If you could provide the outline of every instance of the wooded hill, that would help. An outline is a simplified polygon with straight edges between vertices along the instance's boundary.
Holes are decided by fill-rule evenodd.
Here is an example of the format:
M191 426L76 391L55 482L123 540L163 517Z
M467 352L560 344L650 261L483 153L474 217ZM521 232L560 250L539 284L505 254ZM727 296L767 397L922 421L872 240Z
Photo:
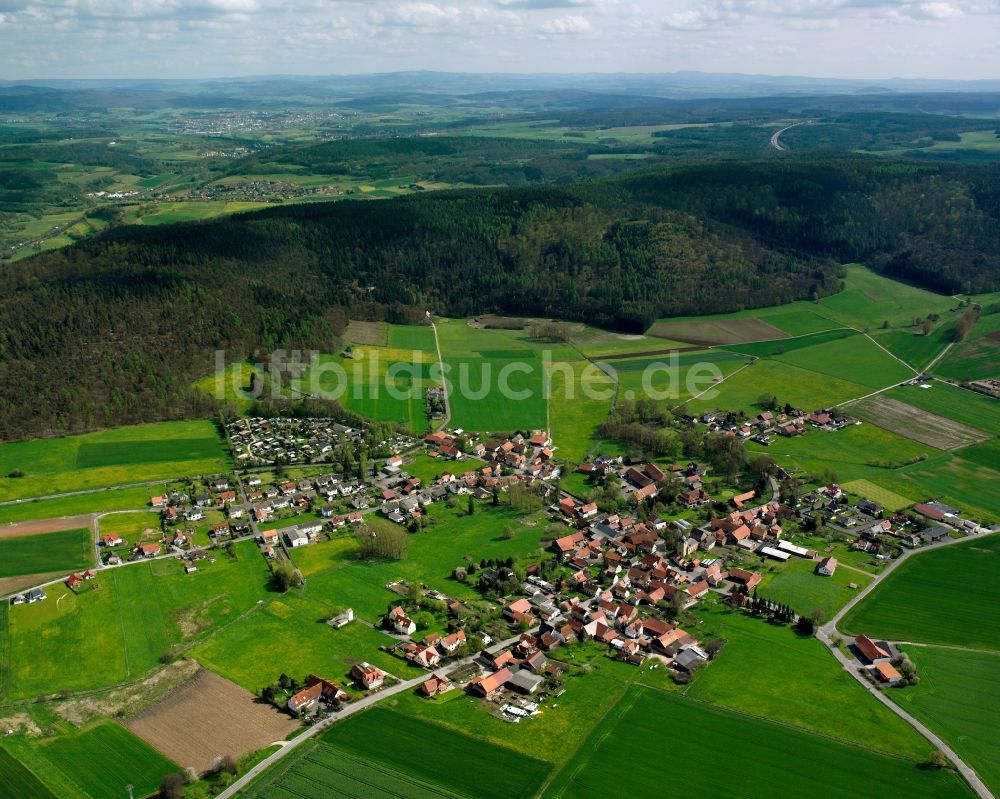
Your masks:
M334 348L349 318L419 319L425 309L456 316L489 312L569 318L629 331L643 330L657 316L728 311L826 295L839 289L839 263L861 260L884 272L951 293L1000 288L1000 184L997 169L846 159L716 164L592 182L553 186L432 193L388 201L297 205L212 221L151 228L131 227L5 267L0 276L0 434L10 439L209 412L213 403L189 388L191 380L214 370L214 350L227 349L230 361L260 348L291 347Z

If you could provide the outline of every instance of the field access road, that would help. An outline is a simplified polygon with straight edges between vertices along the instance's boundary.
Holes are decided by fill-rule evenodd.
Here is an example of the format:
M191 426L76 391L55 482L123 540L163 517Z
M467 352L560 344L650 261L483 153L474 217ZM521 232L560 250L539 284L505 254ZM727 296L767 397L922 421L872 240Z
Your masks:
M917 549L908 549L898 558L892 562L864 588L836 613L832 619L816 630L816 637L823 642L845 670L861 684L867 691L896 715L907 723L947 757L981 799L996 799L971 767L967 765L949 745L934 732L890 699L858 671L859 663L846 655L834 643L834 639L842 636L836 627L840 621L890 574L902 563L911 557L922 552L968 542L978 536L970 536L965 538L949 539L939 543L926 545Z
M431 676L429 671L418 676L378 691L343 707L342 710L317 723L262 761L218 795L215 799L229 799L246 787L255 779L303 743L327 729L335 723L375 705L385 699L409 690L414 690ZM451 670L469 665L475 662L482 653L476 653L449 665L443 671ZM521 637L518 635L492 645L483 651L496 652L517 642ZM527 632L536 632L536 627Z
M119 485L70 491L54 494L0 501L0 506L16 505L40 501L72 497L118 490L143 487L164 486L172 481L168 479L160 479ZM185 479L200 480L200 476Z

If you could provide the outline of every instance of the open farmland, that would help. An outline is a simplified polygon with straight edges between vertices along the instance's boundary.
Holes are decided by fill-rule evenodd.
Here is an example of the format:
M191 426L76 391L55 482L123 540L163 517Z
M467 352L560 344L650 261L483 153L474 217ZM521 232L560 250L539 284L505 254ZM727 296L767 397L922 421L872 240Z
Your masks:
M119 428L72 437L34 440L0 445L0 474L6 475L20 469L24 477L0 477L0 500L45 495L182 476L217 473L229 469L229 459L215 425L208 421L170 422Z
M932 381L931 388L926 389L915 386L902 386L887 392L884 396L901 401L921 409L995 435L1000 435L1000 400L941 381Z
M776 360L821 374L857 383L874 388L882 388L914 377L915 372L879 347L867 336L853 335L812 345L801 349L792 349L780 355L773 356Z
M770 324L759 319L758 318L716 318L709 321L698 321L694 320L676 321L664 320L658 321L647 331L647 335L705 346L780 339L788 337L786 333Z
M47 788L36 776L4 749L0 746L0 783L3 787L5 799L56 799L56 795Z
M892 699L933 729L952 745L960 756L971 765L996 795L1000 790L1000 756L995 739L996 731L1000 726L1000 652L974 652L930 646L908 646L902 647L916 665L920 681L919 687L892 693Z
M89 529L73 529L64 531L34 535L0 538L0 578L83 569L94 565L92 534Z
M881 731L877 749L917 759L926 753L926 741L885 707L873 701L850 674L846 673L815 638L798 636L791 627L771 624L764 620L716 605L703 614L705 625L703 640L718 637L726 639L726 647L710 666L702 670L686 691L687 696L860 745L870 744L872 728ZM763 590L760 595L771 597L773 592ZM831 715L830 707L840 708L840 712ZM783 678L776 682L775 674L781 672Z
M936 448L944 450L956 449L986 440L991 436L987 433L886 396L879 395L851 405L850 412L858 417L891 431Z
M890 511L899 511L915 503L907 498L865 479L857 479L843 484L842 488L849 492L878 503L884 508Z
M216 758L229 755L235 758L266 747L275 741L282 740L300 727L299 722L269 705L260 702L255 695L205 669L200 669L193 678L174 690L158 703L126 721L126 727L183 768L192 767L199 773L209 769Z
M177 766L143 741L114 722L102 721L79 730L61 734L37 747L37 751L49 762L50 767L60 771L64 780L76 785L94 799L123 795L125 786L132 784L136 798L155 794L164 775L178 770Z
M897 476L913 485L914 489L906 489L905 493L916 496L931 497L952 504L989 523L1000 521L1000 474L995 460L990 467L975 460L965 460L961 455L963 449L954 454L944 454L904 467L897 472ZM988 453L990 441L976 446Z
M49 529L60 529L58 525L64 517L78 517L95 513L141 508L148 506L152 487L135 488L104 491L96 490L92 492L61 498L42 500L34 500L0 505L0 524L4 524L43 520L56 520Z
M993 577L1000 566L1000 535L992 535L937 550L917 553L887 576L879 586L846 616L840 627L845 631L901 641L915 641L954 646L1000 650L1000 585Z
M720 785L767 786L767 792L780 796L840 797L856 795L860 781L866 786L864 794L910 799L972 796L967 786L951 771L923 771L916 768L914 761L880 753L867 746L855 746L759 718L747 716L667 693L645 688L631 689L563 768L555 774L542 796L581 799L605 797L612 791L625 795L652 796L662 790L664 780L663 763L659 758L642 756L651 741L662 740L665 730L678 731L670 737L671 756L684 765L685 790L693 794L714 793ZM611 741L614 751L634 753L617 767L603 756ZM739 741L738 745L720 747L720 741Z
M612 379L588 361L554 363L550 368L551 391L549 398L550 435L558 448L558 456L571 462L580 461L584 456L597 450L606 453L619 451L618 444L600 441L597 429L608 417L616 387Z
M177 560L165 559L101 572L78 596L63 585L49 587L46 601L10 608L7 630L10 669L6 687L8 698L15 699L64 690L83 690L112 685L143 674L155 666L172 646L190 643L251 609L267 590L270 574L254 543L236 544L236 561L221 555L214 565L202 560L197 573L185 574ZM72 671L63 667L66 661L76 664Z
M979 319L965 340L955 346L934 368L935 374L961 381L1000 377L1000 314L992 314Z

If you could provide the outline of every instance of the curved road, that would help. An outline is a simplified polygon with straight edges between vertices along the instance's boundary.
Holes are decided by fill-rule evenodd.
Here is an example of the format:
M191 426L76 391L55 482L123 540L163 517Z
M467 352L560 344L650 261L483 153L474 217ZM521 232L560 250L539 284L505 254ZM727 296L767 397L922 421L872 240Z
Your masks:
M940 543L927 545L917 549L907 550L897 559L891 562L882 573L856 595L828 622L817 629L816 635L828 648L845 670L855 678L867 691L896 715L906 722L946 756L981 799L996 799L971 767L967 765L947 743L924 724L891 700L858 671L858 662L846 656L833 642L834 638L841 637L836 625L898 566L913 555L926 551L969 542L979 536L957 539L948 539Z
M805 120L788 125L777 131L772 136L770 142L771 147L778 151L788 151L788 148L780 142L780 138L783 133L792 128L803 125L810 124L813 120Z

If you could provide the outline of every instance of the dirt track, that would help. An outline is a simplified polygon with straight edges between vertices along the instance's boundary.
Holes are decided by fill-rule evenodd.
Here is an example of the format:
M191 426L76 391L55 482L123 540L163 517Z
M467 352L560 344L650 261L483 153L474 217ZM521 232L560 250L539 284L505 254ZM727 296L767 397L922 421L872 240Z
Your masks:
M0 525L0 539L91 527L94 517L93 513L76 516L26 521Z

